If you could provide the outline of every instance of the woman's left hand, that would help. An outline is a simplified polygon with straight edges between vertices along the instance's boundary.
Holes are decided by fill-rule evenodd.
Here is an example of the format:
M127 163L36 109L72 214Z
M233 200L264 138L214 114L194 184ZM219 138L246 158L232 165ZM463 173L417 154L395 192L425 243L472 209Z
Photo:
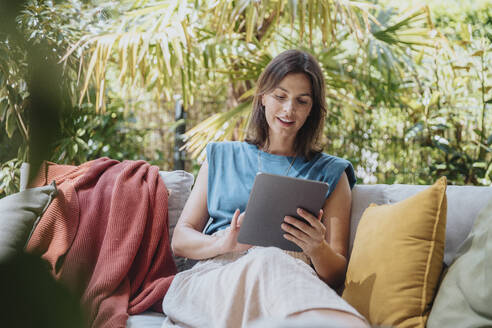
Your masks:
M285 231L284 238L294 243L302 249L307 256L311 257L315 254L321 251L321 250L328 245L325 239L326 228L321 219L324 211L321 209L317 217L308 211L299 208L297 213L308 222L306 223L294 217L288 216L284 217L284 223L281 224L281 228Z

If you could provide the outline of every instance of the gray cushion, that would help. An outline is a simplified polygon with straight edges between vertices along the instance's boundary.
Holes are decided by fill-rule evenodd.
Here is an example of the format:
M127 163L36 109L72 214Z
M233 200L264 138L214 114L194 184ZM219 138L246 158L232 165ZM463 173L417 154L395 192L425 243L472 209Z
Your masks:
M159 173L163 180L167 188L170 193L168 201L168 207L169 233L171 238L175 227L184 206L190 194L194 179L193 175L183 170L177 170L173 171L160 171ZM175 256L174 259L179 271L184 270L187 266L185 258Z
M21 192L0 199L0 260L2 260L18 251L21 251L26 244L29 237L40 218L56 194L56 187L54 183L53 184L25 190Z
M192 174L182 170L177 170L175 171L160 171L159 173L165 183L166 187L170 193L168 201L169 221L169 232L171 236L184 206L191 192L191 188L195 179Z
M477 218L470 234L460 248L455 260L451 265L443 280L433 305L427 324L428 328L441 327L492 327L492 203L492 199Z

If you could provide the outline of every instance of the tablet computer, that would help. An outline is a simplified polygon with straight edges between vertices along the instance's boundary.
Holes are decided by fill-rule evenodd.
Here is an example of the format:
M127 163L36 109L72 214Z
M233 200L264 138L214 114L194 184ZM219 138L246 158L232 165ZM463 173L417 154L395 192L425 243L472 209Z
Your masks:
M271 174L261 172L256 175L246 208L243 220L240 229L237 242L260 246L275 246L285 250L296 251L302 251L297 245L284 238L285 231L281 229L281 224L284 220L284 216L291 216L303 220L297 213L297 208L302 208L316 215L323 206L329 186L327 183L317 181Z

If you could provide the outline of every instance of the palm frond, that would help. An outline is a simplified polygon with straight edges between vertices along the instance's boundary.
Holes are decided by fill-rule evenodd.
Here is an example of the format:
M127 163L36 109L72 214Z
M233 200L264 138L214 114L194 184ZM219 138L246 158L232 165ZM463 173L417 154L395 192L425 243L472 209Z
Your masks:
M238 135L243 139L245 132L245 128L250 112L252 102L248 101L240 104L227 112L214 114L209 118L186 132L185 137L186 142L184 147L190 154L193 158L197 158L202 161L204 157L204 150L207 143L214 141L231 140L231 137L235 130L238 130Z
M158 102L163 96L168 101L172 94L180 93L186 108L193 107L196 91L200 87L201 75L213 80L219 75L229 81L235 97L234 101L242 104L222 114L215 114L186 133L188 137L186 146L193 156L200 155L207 141L242 136L249 112L241 105L254 94L253 83L278 49L269 49L270 43L279 41L283 48L299 48L323 55L319 45L330 51L341 47L343 41L347 41L360 49L369 48L373 57L364 60L371 64L375 59L380 65L380 72L388 77L401 75L402 65L398 56L394 56L395 50L400 55L406 48L415 49L428 44L426 21L430 19L426 7L408 13L395 19L391 14L387 20L374 17L379 7L371 2L344 0L270 0L261 2L250 0L231 0L202 1L198 7L191 1L153 1L136 0L130 10L117 18L107 31L97 34L84 36L68 51L62 60L67 61L69 57L81 52L80 67L83 83L80 93L80 102L87 96L92 85L95 89L96 109L103 109L108 66L116 67L119 83L133 89L137 84L153 91ZM344 69L335 52L322 58L330 89L329 96L353 110L364 110L364 104L357 101L352 95L351 83L366 83ZM337 88L346 88L348 93L337 92ZM367 78L369 84L375 79Z
M391 11L386 12L386 17L381 22L383 25L372 24L371 29L372 36L376 39L390 45L405 46L411 45L414 46L422 46L433 47L434 43L429 37L432 27L427 25L430 20L428 8L426 5L412 10L395 19L393 23L388 22L391 16Z

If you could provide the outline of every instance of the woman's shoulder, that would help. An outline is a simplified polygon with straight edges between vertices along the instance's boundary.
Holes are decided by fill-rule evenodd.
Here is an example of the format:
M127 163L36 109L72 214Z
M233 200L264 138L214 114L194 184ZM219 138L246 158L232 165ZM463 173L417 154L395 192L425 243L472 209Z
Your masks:
M351 165L351 162L346 159L333 155L322 152L320 152L313 158L319 163L325 165L340 165L344 166Z
M355 172L352 164L349 160L333 155L325 153L319 153L317 162L321 170L322 167L324 172L329 172L329 174L334 181L332 181L336 187L336 183L343 172L345 172L349 181L350 187L352 188L356 182Z

